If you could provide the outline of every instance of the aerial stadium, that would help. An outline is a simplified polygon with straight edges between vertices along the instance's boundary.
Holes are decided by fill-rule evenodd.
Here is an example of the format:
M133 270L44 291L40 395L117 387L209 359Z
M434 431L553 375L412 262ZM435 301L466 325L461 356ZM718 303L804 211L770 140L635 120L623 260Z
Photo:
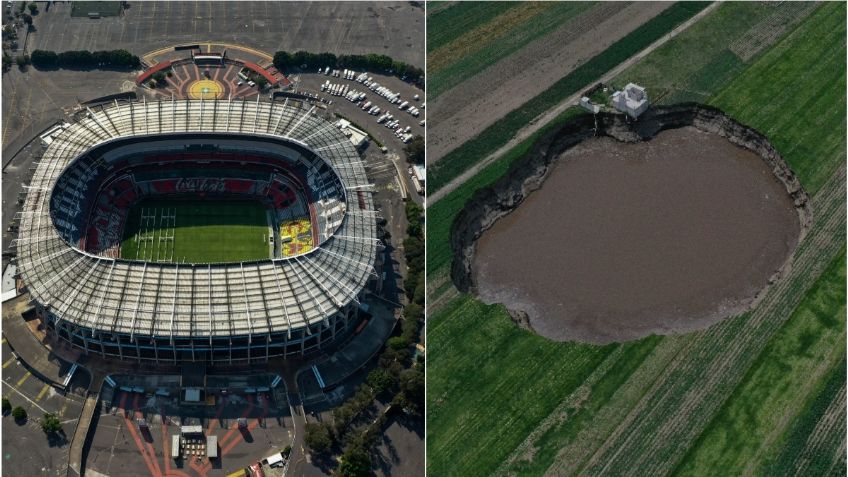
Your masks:
M85 353L131 361L163 363L196 362L235 364L267 362L270 358L308 355L335 343L358 325L360 299L370 281L378 279L374 268L380 243L376 235L377 216L363 162L348 138L310 106L296 101L268 102L258 100L175 100L155 102L118 102L82 111L78 120L57 131L36 167L23 204L16 247L20 274L32 296L36 311L49 331Z

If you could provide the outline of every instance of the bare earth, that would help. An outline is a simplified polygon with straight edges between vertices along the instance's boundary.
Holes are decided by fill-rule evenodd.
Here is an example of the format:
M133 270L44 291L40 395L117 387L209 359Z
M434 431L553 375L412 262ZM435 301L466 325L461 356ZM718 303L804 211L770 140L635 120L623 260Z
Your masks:
M535 41L432 100L428 108L430 114L428 132L428 161L433 163L463 143L473 138L493 123L547 88L582 64L670 6L670 3L654 2L637 4L616 2L599 4L578 16L558 30Z
M576 340L602 343L702 328L748 309L773 275L784 265L797 244L801 226L789 195L760 157L717 136L690 127L662 132L651 141L629 145L607 138L589 140L564 153L539 191L533 192L517 210L497 221L479 240L474 265L475 279L480 297L487 302L499 302L528 313L532 327L541 335L557 340Z

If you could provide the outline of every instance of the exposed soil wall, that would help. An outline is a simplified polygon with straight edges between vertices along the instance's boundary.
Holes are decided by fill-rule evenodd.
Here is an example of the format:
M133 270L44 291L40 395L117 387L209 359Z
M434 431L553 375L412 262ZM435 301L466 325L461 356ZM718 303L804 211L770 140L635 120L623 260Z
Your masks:
M478 238L498 220L519 206L530 193L540 187L550 172L555 160L566 150L589 138L597 136L606 136L625 143L631 143L650 140L663 130L691 126L703 131L724 137L731 143L751 151L758 155L783 185L794 204L801 228L799 242L803 237L811 221L811 213L808 196L793 173L780 155L762 134L733 120L717 109L697 104L683 104L675 106L651 109L636 122L620 114L583 115L541 138L527 155L517 160L505 176L491 186L477 191L452 224L451 245L454 256L451 273L455 286L463 292L476 292L472 264ZM521 326L530 328L526 313L520 310L510 310ZM778 279L786 271L787 261L771 281Z

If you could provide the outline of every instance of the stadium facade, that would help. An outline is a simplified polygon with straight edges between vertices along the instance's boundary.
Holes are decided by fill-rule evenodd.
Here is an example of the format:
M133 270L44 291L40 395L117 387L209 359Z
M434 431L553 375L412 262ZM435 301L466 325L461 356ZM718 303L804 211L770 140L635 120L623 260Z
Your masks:
M350 332L357 324L359 304L368 283L377 279L375 263L381 245L376 235L377 214L362 159L346 136L319 115L315 106L298 102L267 102L250 100L127 102L86 110L79 120L57 135L38 162L23 205L16 248L18 269L41 319L50 331L85 353L126 360L163 363L199 361L213 364L266 362L270 357L304 355L322 349ZM312 227L305 235L308 246L282 253L278 242L268 260L228 263L181 263L178 257L159 261L120 257L120 233L128 205L140 198L163 194L259 196L269 204L269 221L278 223L302 212Z

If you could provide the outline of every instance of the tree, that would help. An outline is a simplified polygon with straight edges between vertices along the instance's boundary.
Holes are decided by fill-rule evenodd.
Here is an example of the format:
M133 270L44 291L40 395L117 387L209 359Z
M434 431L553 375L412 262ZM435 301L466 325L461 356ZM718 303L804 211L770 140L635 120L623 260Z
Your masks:
M13 61L12 57L6 52L4 50L2 57L2 67L3 71L8 71L9 67L10 69L13 62Z
M410 345L410 341L401 336L396 336L391 338L387 342L387 346L392 349L397 350L407 349Z
M417 135L404 148L408 162L414 164L423 164L425 156L425 144L423 136Z
M254 81L257 85L258 89L263 89L268 83L268 81L264 76L260 75L256 75L254 79Z
M327 451L332 445L333 441L330 429L328 425L324 423L307 423L305 427L305 433L304 441L311 450L317 453L321 453Z
M2 400L2 414L5 415L11 411L12 407L10 402L7 397L3 397Z
M339 475L343 477L364 477L370 474L371 468L371 460L370 456L366 450L359 446L350 446L341 457L341 463L338 469Z
M375 369L370 372L367 378L367 382L374 390L375 394L380 394L391 389L395 386L396 382L395 378L387 371L383 369Z
M56 415L49 413L45 413L41 425L43 431L48 434L53 434L59 432L62 428L61 423Z
M29 3L28 7L30 11L31 14L33 15L37 14L38 10L37 4L34 2L30 3Z
M424 373L417 369L410 369L403 372L400 377L400 385L401 391L409 404L412 411L421 414L424 409L424 392L425 388L424 377Z
M24 13L23 12L22 17L24 21L27 25L32 25L33 21L31 15Z
M55 52L51 51L39 50L34 50L31 56L31 60L33 65L38 68L52 68L57 66L59 58Z
M273 63L276 69L280 71L283 71L294 64L291 55L287 52L283 51L279 51L275 53L273 59Z
M26 420L27 416L27 413L25 409L19 406L16 406L11 412L12 417L17 421L22 421Z
M152 77L156 82L158 86L158 84L165 84L165 78L166 78L165 74L161 71L160 71L153 74Z

